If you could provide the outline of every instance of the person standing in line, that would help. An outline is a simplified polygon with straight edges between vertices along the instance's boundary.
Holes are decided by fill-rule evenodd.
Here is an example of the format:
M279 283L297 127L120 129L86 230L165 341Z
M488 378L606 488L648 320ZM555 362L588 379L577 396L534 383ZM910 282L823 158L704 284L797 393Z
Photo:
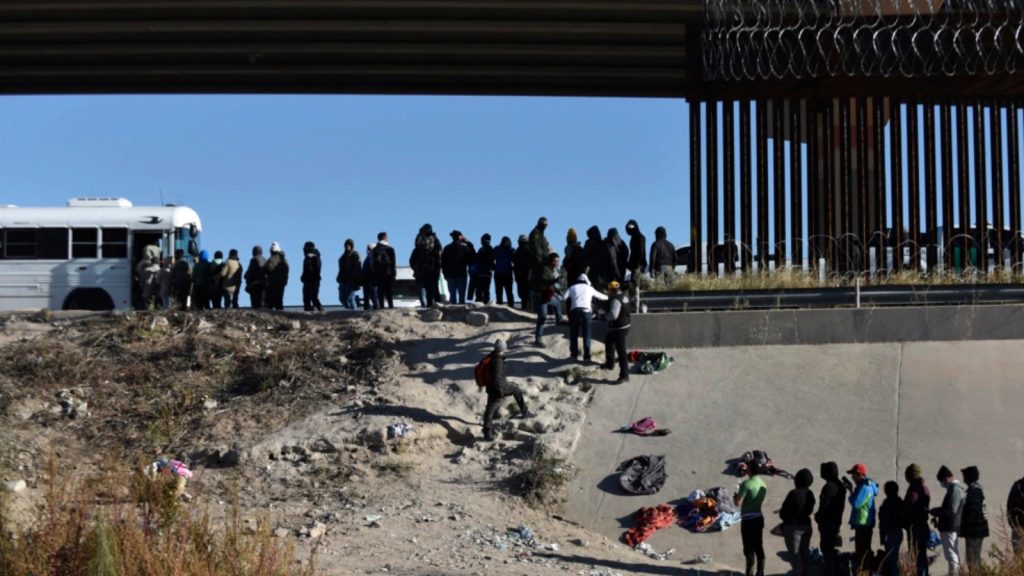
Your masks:
M511 243L511 239L507 236L503 236L498 247L495 250L494 279L495 284L496 300L498 305L503 305L506 298L509 307L514 306L513 287L513 273L514 251Z
M959 552L959 533L963 510L965 491L962 484L956 480L951 470L943 464L937 474L937 479L946 492L941 506L931 510L934 522L939 532L944 555L948 565L948 576L957 576L960 567Z
M475 296L475 300L482 304L486 304L490 302L490 286L495 263L495 252L491 244L492 239L490 233L485 233L481 238L481 247L476 253Z
M439 285L441 270L441 258L442 250L440 242L433 231L432 226L428 223L421 227L415 240L414 249L410 257L410 266L417 284L421 307L429 307L440 300Z
M541 217L529 236L531 291L530 300L534 307L538 306L541 295L538 291L543 286L542 277L546 274L545 270L549 267L549 255L551 251L550 246L545 236L545 231L548 226L548 221L545 217Z
M1007 497L1006 512L1011 533L1011 541L1013 549L1015 555L1020 556L1024 550L1022 543L1024 539L1024 476L1012 485Z
M304 254L303 269L300 279L303 285L303 306L305 311L323 311L323 307L319 299L319 292L322 279L322 262L320 253L312 241L307 241L304 245L303 250Z
M845 506L845 491L839 475L838 465L831 461L820 464L820 476L825 483L821 489L818 510L815 517L819 532L819 543L823 558L825 576L839 576L839 571L837 547L841 542L840 532Z
M651 247L650 268L652 276L665 276L673 273L677 264L677 258L675 246L667 239L667 230L662 226L658 226L655 231L655 241Z
M263 254L263 250L261 246L257 245L252 248L252 256L244 275L246 286L245 290L250 296L250 304L252 309L259 309L265 306L264 298L266 289L266 273L265 268L267 261Z
M579 338L582 334L583 342L583 364L591 364L591 325L593 316L592 303L595 298L599 300L605 301L609 298L593 288L586 274L581 273L578 277L576 283L566 292L566 299L569 303L570 339L570 360L579 363Z
M746 566L745 576L764 576L765 570L765 554L763 546L764 519L761 508L767 492L766 486L760 475L761 469L755 463L747 467L748 478L742 483L734 497L734 504L739 507L743 519L740 524L742 540Z
M513 269L521 310L528 310L533 309L530 302L531 284L530 274L531 268L531 256L528 237L525 235L520 235L518 239L518 246L514 254L513 261Z
M267 280L266 297L266 304L269 309L283 310L283 297L289 277L289 266L285 254L277 242L272 242L270 249L271 255L264 268Z
M983 540L989 536L989 529L984 491L980 483L980 472L976 466L970 466L961 470L964 482L967 486L960 528L959 536L964 538L967 569L970 574L979 574L982 561Z
M485 410L483 431L485 441L493 441L495 438L493 426L494 417L501 405L503 400L509 396L513 396L519 409L517 416L523 420L530 416L522 393L519 388L507 381L505 363L505 353L508 345L500 339L495 342L493 350L490 355L490 363L491 377L485 389L487 396L487 402Z
M813 473L805 468L798 471L794 479L795 488L788 493L783 503L779 513L783 528L784 540L793 570L794 576L806 576L810 568L810 543L813 533L811 518L815 504L815 497L810 488L813 482Z
M442 269L448 288L450 302L454 304L466 304L468 249L461 231L453 230L450 234L452 241L444 247L441 256Z
M621 238L616 228L613 227L608 230L607 240L609 245L610 253L613 257L615 279L622 283L625 279L629 254L629 248Z
M822 462L818 472L825 484L821 488L817 511L813 517L818 526L818 540L821 550L825 576L839 576L839 553L836 549L842 541L839 531L843 524L843 512L846 507L846 492L839 478L839 465L835 462Z
M339 285L339 300L344 308L350 310L357 310L357 292L360 288L361 270L361 256L354 248L354 240L346 239L344 246L344 252L338 260L339 272L336 279Z
M928 524L930 505L930 492L924 482L921 467L912 462L905 470L905 479L909 483L903 500L904 510L904 518L908 526L908 549L916 566L916 576L929 576L928 545L931 531Z
M373 253L373 263L374 279L377 291L378 308L394 308L393 297L393 284L397 275L395 250L388 244L388 236L386 232L379 232L378 241Z
M587 264L583 255L583 248L578 239L577 233L574 228L569 228L566 238L566 244L563 256L563 266L569 279L575 279L586 272L587 268Z
M224 280L222 273L224 266L224 259L222 251L215 251L211 266L210 297L213 309L221 309L224 301Z
M903 531L905 527L904 507L903 502L899 495L899 487L896 481L887 481L884 486L884 492L886 497L878 511L878 523L880 540L885 551L882 574L886 576L900 576L900 550L903 540Z
M378 292L373 267L373 258L376 245L371 243L366 246L366 255L363 261L361 278L363 285L363 308L367 311L371 309L375 310L379 310Z
M144 309L160 309L160 277L161 269L159 257L153 257L142 270L140 275L141 293Z
M548 257L549 265L541 271L534 284L532 293L531 301L536 303L536 311L537 315L534 346L541 348L545 347L542 337L549 307L554 308L556 319L556 324L562 324L562 296L561 278L559 270L560 259L557 253L551 253Z
M243 273L237 249L230 249L228 258L221 267L220 275L223 297L223 304L224 308L238 308L238 293L240 289Z
M613 258L614 248L609 246L601 237L600 229L595 225L587 229L586 233L587 239L583 248L586 265L586 272L588 276L599 288L604 289L608 283L615 279L615 266Z
M647 255L646 238L641 232L636 220L631 219L627 222L625 230L630 238L629 247L629 256L627 264L627 268L631 274L631 281L635 286L647 270Z
M159 304L162 309L167 309L171 304L171 297L173 292L172 285L172 281L173 275L171 257L160 257L160 272L158 277L159 287Z
M622 384L629 381L629 364L627 348L627 339L631 323L629 300L627 295L621 291L621 285L616 281L611 281L608 286L609 308L607 316L608 326L605 338L605 350L606 358L603 368L607 370L613 370L618 355L619 376L614 384Z
M191 292L191 269L182 249L175 250L175 260L172 270L172 276L171 283L174 294L175 306L182 310L187 310L189 306L188 299Z
M210 261L209 254L206 250L202 250L199 255L198 260L193 268L192 279L192 291L193 309L200 310L206 310L210 309L211 301L211 293L213 277L213 266Z
M868 471L866 465L858 463L847 472L853 479L853 485L844 477L844 484L850 493L848 500L851 506L851 511L849 523L855 534L855 542L854 561L858 572L871 571L872 542L876 519L875 500L878 493L878 485L868 477Z

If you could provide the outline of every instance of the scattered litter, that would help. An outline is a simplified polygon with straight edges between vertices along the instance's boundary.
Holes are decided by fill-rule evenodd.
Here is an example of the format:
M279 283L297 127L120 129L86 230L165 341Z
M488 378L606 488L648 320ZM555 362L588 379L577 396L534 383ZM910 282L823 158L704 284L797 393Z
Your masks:
M676 548L671 548L663 553L657 553L647 542L641 542L635 549L641 552L648 557L657 560L665 560L673 555Z
M550 551L558 551L560 546L556 543L551 543L545 546L545 548Z
M713 560L712 556L709 554L701 554L698 558L699 563L704 564L710 564L714 561Z
M406 437L413 430L413 426L406 422L398 422L387 425L387 439L400 439Z
M379 523L383 516L374 514L375 515L367 515L364 519L369 527L380 527L380 523Z
M519 526L513 529L509 529L508 534L511 538L520 540L519 541L523 544L530 547L536 547L536 541L533 533L531 529L525 525L521 524Z

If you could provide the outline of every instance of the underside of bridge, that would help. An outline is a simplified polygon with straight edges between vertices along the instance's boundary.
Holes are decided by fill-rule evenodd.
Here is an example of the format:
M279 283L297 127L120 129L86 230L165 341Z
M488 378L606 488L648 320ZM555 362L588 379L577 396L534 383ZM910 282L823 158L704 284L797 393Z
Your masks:
M690 169L689 270L709 273L822 266L839 273L1019 268L1024 260L1021 236L1021 135L1024 128L1024 0L435 0L10 0L0 4L0 94L125 93L309 93L519 95L687 98L690 118Z

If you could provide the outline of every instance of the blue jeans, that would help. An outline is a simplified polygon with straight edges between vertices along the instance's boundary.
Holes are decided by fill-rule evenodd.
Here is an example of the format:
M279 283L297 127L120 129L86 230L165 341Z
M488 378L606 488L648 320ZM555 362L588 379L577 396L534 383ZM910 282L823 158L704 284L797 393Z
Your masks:
M570 354L575 360L579 355L578 339L581 334L583 338L583 359L588 362L591 358L591 324L593 316L592 311L578 308L570 311Z
M378 293L376 286L369 285L363 287L364 305L365 310L373 309L375 310L379 309L379 303L377 297Z
M536 305L537 320L535 332L535 341L540 342L543 335L544 324L546 323L549 306L554 307L556 319L556 323L562 322L562 300L558 295L554 295L548 302ZM533 302L541 302L543 297L540 293L535 293L531 299Z
M456 277L454 278L446 279L448 288L450 304L466 304L467 277Z
M352 288L349 284L345 283L339 284L339 299L342 306L347 309L354 310L357 308L357 289Z

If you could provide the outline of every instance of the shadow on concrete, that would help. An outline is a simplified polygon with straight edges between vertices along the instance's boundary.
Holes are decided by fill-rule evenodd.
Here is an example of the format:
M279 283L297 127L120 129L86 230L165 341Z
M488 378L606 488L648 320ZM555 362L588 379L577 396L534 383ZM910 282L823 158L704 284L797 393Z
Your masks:
M629 496L631 495L622 489L620 481L621 472L615 472L610 474L600 481L596 486L600 490L612 495L621 496Z
M550 552L537 552L534 556L563 562L584 565L590 567L602 567L617 572L654 575L688 576L731 575L737 573L727 570L714 571L695 568L679 568L675 562L658 564L639 563L602 559L573 554L562 554Z

